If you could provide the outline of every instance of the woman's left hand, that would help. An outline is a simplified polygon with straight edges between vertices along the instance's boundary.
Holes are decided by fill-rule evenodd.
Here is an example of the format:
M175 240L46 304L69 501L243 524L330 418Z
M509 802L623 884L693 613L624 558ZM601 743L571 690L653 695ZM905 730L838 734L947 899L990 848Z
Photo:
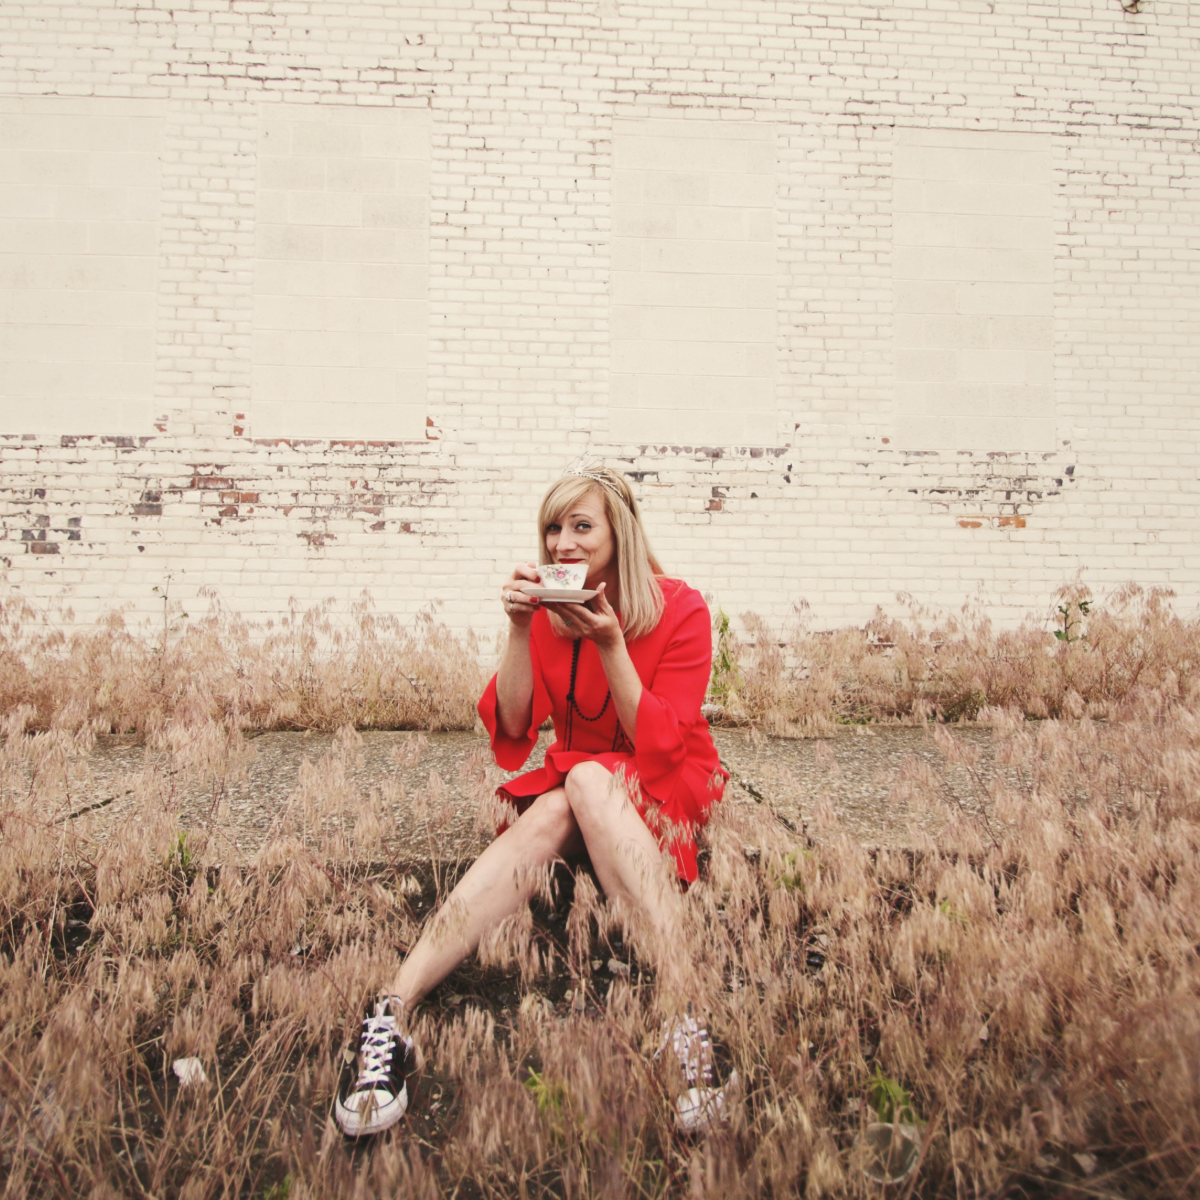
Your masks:
M550 601L542 601L544 607L553 606L571 634L596 642L598 649L610 649L623 643L623 633L616 613L606 599L605 593L606 583L600 583L597 595L585 605Z

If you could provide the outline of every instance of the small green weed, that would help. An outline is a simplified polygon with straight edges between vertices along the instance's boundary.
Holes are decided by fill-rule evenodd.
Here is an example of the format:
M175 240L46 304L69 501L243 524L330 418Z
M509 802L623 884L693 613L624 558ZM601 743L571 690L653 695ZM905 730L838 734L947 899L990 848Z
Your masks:
M716 640L709 690L710 698L716 703L726 703L739 692L742 686L737 639L732 630L730 618L723 609L719 609L716 625Z
M530 1067L528 1077L523 1084L533 1095L540 1114L555 1117L561 1116L566 1100L566 1091L564 1085L559 1081L550 1080Z
M1090 611L1092 601L1083 601L1069 602L1056 608L1063 628L1054 631L1054 638L1063 643L1071 643L1080 640L1084 635L1079 631Z
M776 883L789 891L796 891L803 895L805 891L805 886L801 869L802 862L810 856L810 852L806 850L785 852L774 867L772 872L775 878Z
M881 1067L876 1063L875 1072L868 1084L868 1100L880 1122L891 1124L898 1123L916 1124L920 1123L910 1095L904 1087L896 1081L883 1074Z
M938 902L937 907L938 911L949 921L960 926L965 927L968 923L967 915L956 909L952 902L948 898Z
M168 857L167 864L169 870L179 870L185 877L191 874L194 862L194 856L187 831L179 831Z

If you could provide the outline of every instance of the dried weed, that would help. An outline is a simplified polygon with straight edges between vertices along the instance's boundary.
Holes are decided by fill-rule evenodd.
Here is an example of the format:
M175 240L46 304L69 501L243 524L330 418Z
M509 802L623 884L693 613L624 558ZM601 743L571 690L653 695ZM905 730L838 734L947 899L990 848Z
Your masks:
M878 1196L855 1162L851 1142L886 1102L922 1128L921 1166L898 1196L1181 1195L1196 1186L1200 1136L1200 707L1194 681L1195 628L1170 616L1159 597L1130 595L1125 608L1089 615L1085 645L970 629L962 642L890 628L890 655L876 648L882 627L796 643L827 654L824 682L799 679L768 693L762 657L742 664L743 702L799 726L822 710L913 717L961 688L982 693L1003 773L949 807L936 769L912 770L896 786L945 819L937 840L873 852L848 836L831 809L796 834L758 804L725 803L709 827L703 880L688 892L680 941L694 996L740 1077L727 1126L704 1140L681 1139L672 1123L673 1078L652 1060L661 1021L651 980L630 957L619 919L580 872L570 916L548 877L534 917L515 919L488 939L477 987L454 975L416 1019L421 1070L411 1118L370 1148L346 1148L329 1115L343 1044L458 869L449 863L417 885L412 866L393 860L398 833L382 793L361 795L350 774L367 693L400 723L445 725L466 701L454 690L403 709L386 639L345 642L345 654L286 673L270 655L305 644L291 627L271 649L228 641L230 625L183 636L156 660L118 628L56 642L48 630L5 626L7 712L0 752L0 1154L5 1196L70 1197L666 1196ZM180 827L171 771L226 775L239 769L243 730L309 718L341 730L328 756L309 766L257 859L245 869L221 869L207 833ZM69 764L86 754L98 727L139 729L165 752L128 780L137 816L103 841L81 815ZM439 820L437 781L407 807L406 822ZM170 1067L176 1058L198 1057L208 1080L184 1087ZM971 748L945 728L937 738L946 760L971 765ZM493 780L483 759L468 766L482 808L488 808ZM466 648L430 637L419 653L466 663ZM1027 721L1036 699L1053 719ZM450 668L426 666L428 689Z

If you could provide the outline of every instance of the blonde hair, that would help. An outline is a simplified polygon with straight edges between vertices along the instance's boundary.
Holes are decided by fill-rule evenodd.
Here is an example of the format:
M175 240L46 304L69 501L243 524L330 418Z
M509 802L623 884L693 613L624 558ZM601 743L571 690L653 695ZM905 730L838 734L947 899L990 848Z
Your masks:
M556 523L587 494L595 492L601 496L606 516L613 533L620 599L622 624L625 636L632 640L650 633L657 625L665 606L662 590L655 577L664 575L661 565L651 550L642 525L640 510L628 481L620 472L603 467L588 468L587 474L568 474L552 485L543 497L538 516L539 538L539 564L551 561L545 544L548 525ZM550 612L551 623L561 636L567 632L558 617Z

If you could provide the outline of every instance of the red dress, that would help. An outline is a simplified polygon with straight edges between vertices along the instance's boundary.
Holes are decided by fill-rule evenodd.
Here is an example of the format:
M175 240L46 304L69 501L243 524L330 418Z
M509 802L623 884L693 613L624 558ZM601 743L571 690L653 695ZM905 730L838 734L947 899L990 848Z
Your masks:
M519 770L528 759L546 716L552 716L556 739L545 754L545 766L513 779L499 791L522 812L538 796L562 784L571 768L581 761L596 761L612 772L623 772L631 796L651 831L674 857L681 877L692 882L697 876L695 831L706 823L711 805L721 798L727 778L701 710L711 673L711 628L709 612L700 593L675 579L659 578L666 605L656 629L626 645L643 686L636 719L636 747L629 744L618 721L599 654L593 642L556 636L543 609L533 616L530 644L534 684L531 724L525 736L511 739L498 728L495 676L490 681L478 705L498 766L509 771ZM573 656L577 655L574 710L568 703Z

